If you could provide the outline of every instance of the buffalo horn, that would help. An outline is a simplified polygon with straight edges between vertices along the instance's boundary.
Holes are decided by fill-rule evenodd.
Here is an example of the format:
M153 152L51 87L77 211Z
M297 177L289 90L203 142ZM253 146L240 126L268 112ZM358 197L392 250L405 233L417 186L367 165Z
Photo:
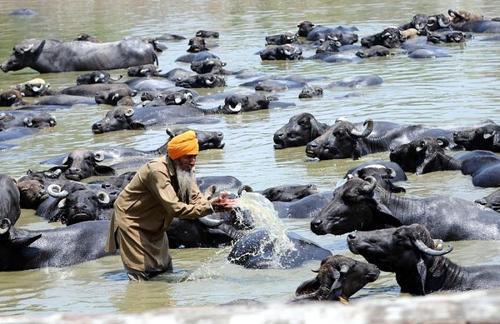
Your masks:
M11 223L10 219L7 218L3 218L0 223L0 235L2 235L6 233L10 230L11 224Z
M130 117L134 115L134 109L132 108L130 108L126 110L125 115L126 117Z
M484 133L483 136L484 139L488 139L494 136L496 132L496 131L491 132L493 133Z
M104 191L99 191L97 194L98 201L103 204L108 204L110 201L111 200L108 194Z
M422 141L420 141L416 147L416 152L420 152L421 151L425 148L426 143L423 139Z
M369 193L373 191L374 190L377 183L376 179L372 176L367 176L364 180L368 183L364 185L360 188L360 192L365 193Z
M441 146L443 148L447 147L448 145L449 147L449 140L447 138L443 137L438 137L436 140L440 147Z
M208 217L210 216L200 217L199 220L200 222L210 228L217 227L224 223L224 220L219 220Z
M248 185L243 185L238 188L238 193L237 191L238 196L242 196L240 195L244 192L242 191L249 192L253 192L253 188Z
M94 160L98 162L102 162L103 161L105 156L104 157L104 152L102 151L98 151L94 152Z
M61 186L58 185L58 184L52 183L54 184L50 184L47 188L47 193L51 196L55 198L64 198L68 195L68 191L64 190L61 190Z
M24 124L28 127L32 127L33 125L32 118L30 117L25 117L23 121Z
M362 133L356 130L357 129L352 129L349 133L355 137L366 137L371 134L371 133L373 130L373 120L369 119L368 119L364 121L363 126L365 126L365 128Z
M424 244L421 240L417 239L416 239L414 243L417 248L422 252L428 255L437 256L441 256L446 254L452 251L453 249L453 247L452 246L448 246L447 249L443 250L435 250L430 248Z
M170 138L171 140L174 136L175 138L175 135L173 131L169 128L167 128L166 131L167 134Z

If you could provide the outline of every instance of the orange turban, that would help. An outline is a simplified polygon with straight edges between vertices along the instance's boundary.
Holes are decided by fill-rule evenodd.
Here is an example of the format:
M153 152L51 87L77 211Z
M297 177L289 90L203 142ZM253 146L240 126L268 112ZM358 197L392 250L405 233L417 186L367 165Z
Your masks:
M195 131L189 130L174 137L168 142L167 147L168 156L173 160L175 160L183 156L188 155L197 155L199 151L199 146Z

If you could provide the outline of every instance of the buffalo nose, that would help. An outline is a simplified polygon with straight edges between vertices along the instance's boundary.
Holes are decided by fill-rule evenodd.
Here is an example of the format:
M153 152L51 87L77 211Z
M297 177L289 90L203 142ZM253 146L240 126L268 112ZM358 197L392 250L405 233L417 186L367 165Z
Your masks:
M347 240L352 240L356 239L356 233L352 233L348 234L347 238L349 239Z
M284 137L284 133L276 133L276 137L279 138L283 138Z
M321 226L322 222L322 220L320 219L316 219L311 221L311 230L313 230L313 231L317 229Z

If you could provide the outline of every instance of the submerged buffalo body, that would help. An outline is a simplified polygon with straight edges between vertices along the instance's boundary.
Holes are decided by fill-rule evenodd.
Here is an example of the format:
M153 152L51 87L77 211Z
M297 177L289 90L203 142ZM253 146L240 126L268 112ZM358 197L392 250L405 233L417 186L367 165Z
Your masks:
M62 228L47 230L30 231L28 230L19 230L13 227L3 228L0 234L0 271L16 271L48 267L59 267L68 266L96 259L107 255L105 248L110 225L109 221L95 221L91 222L85 222Z
M500 239L500 219L495 211L482 208L472 202L452 197L438 196L419 199L395 196L378 185L374 177L369 176L364 179L354 177L348 180L334 191L333 199L320 212L311 222L311 228L314 233L321 235L329 233L339 235L356 230L370 230L418 223L426 226L434 237L446 240L477 240Z
M460 291L478 289L488 289L500 286L500 265L479 265L463 267L442 256L452 251L451 247L443 247L442 241L433 239L428 231L424 226L417 224L407 226L402 226L398 228L384 229L367 232L358 232L349 234L347 240L349 248L353 253L362 255L367 261L377 266L380 270L395 273L397 282L401 288L401 292L417 295L423 295L438 291Z
M49 40L31 39L23 41L15 46L12 55L0 67L5 72L18 70L29 67L41 73L72 71L81 71L104 70L124 68L145 64L150 64L157 61L157 57L153 45L149 44L138 38L130 38L119 41L108 43L97 43L81 41L62 42L57 40Z

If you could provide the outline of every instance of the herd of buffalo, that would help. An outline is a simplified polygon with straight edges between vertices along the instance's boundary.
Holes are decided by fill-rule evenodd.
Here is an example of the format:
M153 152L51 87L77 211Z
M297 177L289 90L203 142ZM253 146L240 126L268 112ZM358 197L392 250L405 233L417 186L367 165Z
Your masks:
M310 229L316 234L346 235L350 252L363 256L369 263L360 262L328 251L292 232L287 234L294 246L277 261L281 268L295 267L309 260L322 260L316 277L301 284L297 289L294 301L313 300L345 301L368 283L377 280L380 270L395 273L402 292L420 296L442 290L468 290L500 287L500 265L462 267L443 256L453 249L442 241L500 239L500 189L475 202L446 196L419 198L404 195L405 189L394 183L406 180L405 172L420 174L445 170L459 170L478 187L500 187L500 126L490 120L478 121L476 126L451 129L428 128L421 125L372 120L356 123L340 118L332 124L323 123L309 113L299 113L274 133L274 149L304 146L306 157L321 159L356 159L376 152L389 152L389 159L366 162L346 172L345 178L331 191L321 192L313 185L279 185L258 192L270 200L279 218L310 218ZM130 129L145 129L153 125L169 125L166 131L171 137L187 129L181 125L217 123L224 114L236 114L294 104L279 101L274 91L290 88L302 88L299 98L321 97L324 89L309 85L310 80L299 77L272 77L225 69L226 63L208 50L216 44L219 33L200 29L189 41L187 53L176 60L190 64L191 71L178 68L162 73L157 64L166 42L184 40L182 36L169 34L148 38L133 37L106 44L85 33L72 41L29 39L16 44L11 55L0 67L6 73L28 67L40 72L90 71L79 76L73 86L55 92L41 77L16 85L0 94L0 116L0 150L7 152L14 145L11 141L58 124L50 112L80 104L108 104L110 110L90 127L94 134ZM79 149L42 162L51 166L39 171L30 170L18 179L0 174L0 271L14 271L46 267L68 266L105 256L105 246L114 200L135 174L133 170L153 157L166 154L166 145L145 151L115 146L95 150ZM466 42L475 33L493 33L486 40L500 40L500 20L460 10L449 10L447 14L415 15L410 22L359 39L356 27L326 27L306 21L299 23L297 32L266 36L266 48L258 52L262 60L288 60L313 59L328 62L364 60L374 56L406 55L415 59L447 56L446 48L438 44ZM217 213L195 220L176 219L168 230L170 248L232 246L228 261L250 268L275 267L273 241L266 229L255 227L255 215L239 206L231 212ZM238 196L253 189L233 176L210 176L196 178L201 189L208 197L227 190ZM15 227L22 209L31 209L48 221L68 225L48 230L26 230ZM252 94L224 93L208 96L197 94L196 88L222 88L228 77L251 80L240 85L256 89ZM201 149L222 149L224 145L222 132L196 131ZM374 74L334 82L327 87L381 84L383 80ZM112 76L106 70L127 69L128 77ZM313 50L312 57L304 57L303 52Z

